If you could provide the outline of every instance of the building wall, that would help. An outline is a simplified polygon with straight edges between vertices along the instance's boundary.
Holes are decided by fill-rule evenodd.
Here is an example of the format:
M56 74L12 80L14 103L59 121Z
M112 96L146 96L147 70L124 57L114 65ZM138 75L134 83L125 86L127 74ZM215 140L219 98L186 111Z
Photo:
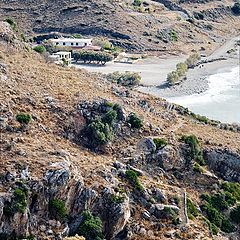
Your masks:
M92 44L92 43L89 39L89 41L80 42L82 41L75 42L71 42L65 41L66 42L61 41L57 42L58 41L53 41L54 45L58 46L73 47L78 47L91 46Z

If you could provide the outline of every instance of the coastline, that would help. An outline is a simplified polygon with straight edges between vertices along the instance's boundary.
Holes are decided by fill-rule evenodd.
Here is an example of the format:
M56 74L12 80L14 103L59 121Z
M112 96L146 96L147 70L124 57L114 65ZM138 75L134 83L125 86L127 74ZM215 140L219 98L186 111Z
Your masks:
M203 67L197 67L188 71L187 76L186 74L187 79L180 84L175 86L170 87L166 87L166 82L164 82L158 86L149 86L145 85L138 88L138 90L145 93L152 94L159 97L166 98L181 97L204 93L209 89L208 78L209 76L220 73L224 73L229 71L233 68L238 66L238 57L230 58L226 60L222 60L209 63L203 65Z

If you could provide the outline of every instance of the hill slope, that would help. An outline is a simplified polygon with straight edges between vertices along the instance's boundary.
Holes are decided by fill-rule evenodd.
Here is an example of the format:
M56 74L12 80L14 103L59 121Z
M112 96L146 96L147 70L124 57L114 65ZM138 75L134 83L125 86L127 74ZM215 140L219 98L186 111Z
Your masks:
M115 44L131 50L140 51L162 52L187 51L189 52L192 48L199 49L203 47L210 50L214 48L214 43L221 43L222 39L226 37L230 34L235 35L240 27L239 17L233 15L230 8L233 6L234 1L230 0L218 1L219 0L205 1L176 1L164 0L146 1L139 7L134 7L131 1L126 0L118 1L112 1L108 0L98 1L89 0L85 1L75 1L71 0L59 1L48 1L40 0L37 4L32 0L22 1L12 0L12 1L0 1L0 16L4 17L9 16L15 19L24 31L29 34L40 35L55 32L66 34L80 33L85 35L98 36L104 36L110 38Z
M214 239L203 217L204 211L197 210L199 215L188 219L187 214L186 195L197 206L201 206L200 194L207 192L214 194L222 191L222 181L227 180L239 182L240 136L239 132L220 129L215 126L202 124L185 113L181 107L177 106L169 108L169 104L163 100L112 84L99 75L94 75L82 70L62 67L47 63L43 57L34 52L14 35L7 23L0 23L0 78L1 84L0 107L1 152L0 165L0 204L0 239L13 239L33 236L37 239L62 239L69 234L82 233L79 228L83 222L83 212L88 209L96 216L100 216L103 226L103 232L106 239L165 239L177 237L181 239ZM95 119L106 119L106 112L110 111L116 103L121 106L118 117L113 127L115 136L111 141L97 149L86 147L86 141L93 140L84 134L87 125ZM207 163L204 167L204 171L196 172L196 163L194 158L189 159L189 146L180 137L195 134L200 141L195 147L202 149ZM128 119L132 111L143 120L143 126L138 130ZM32 121L27 125L17 119L19 113L31 114ZM154 138L166 140L168 146L157 147L157 143L153 143ZM229 239L220 232L216 239ZM239 232L235 232L235 237L239 236ZM138 178L134 177L137 171Z

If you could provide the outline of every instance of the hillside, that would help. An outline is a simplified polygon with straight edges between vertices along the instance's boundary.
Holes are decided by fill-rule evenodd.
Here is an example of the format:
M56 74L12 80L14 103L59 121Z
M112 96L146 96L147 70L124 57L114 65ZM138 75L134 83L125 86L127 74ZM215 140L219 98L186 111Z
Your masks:
M240 28L240 24L239 17L232 14L231 8L235 2L232 0L227 0L221 1L215 0L205 1L181 1L165 0L143 1L142 5L138 7L134 6L130 0L111 0L95 1L91 0L83 1L75 1L71 0L59 1L49 1L41 0L37 2L29 0L25 1L20 1L16 0L8 1L0 1L0 15L3 20L6 17L11 17L16 20L25 33L29 36L37 36L53 34L72 34L79 33L85 36L100 36L110 38L114 44L132 51L146 51L160 54L182 52L189 52L193 49L197 50L202 49L209 51L213 50L216 44L219 44L228 36L236 35Z
M238 127L200 123L179 106L172 106L164 100L140 93L130 89L111 84L100 75L91 74L83 70L58 66L46 62L44 57L31 50L28 45L19 39L7 23L0 23L0 78L1 84L0 107L1 152L0 159L0 239L62 239L68 235L85 232L78 230L84 220L84 210L88 210L102 219L104 239L113 239L238 239L240 226L234 223L234 227L219 225L224 231L231 229L231 235L220 231L217 236L212 224L206 220L206 212L198 207L204 202L200 198L201 193L209 193L213 195L219 193L231 195L237 202L240 198L231 190L226 194L223 190L223 181L240 182L240 176L240 136ZM113 138L105 144L96 146L86 129L100 118L105 127L111 125L114 132ZM198 140L191 142L199 155L194 157L190 145L182 136L195 135ZM19 117L20 113L29 114L32 121L24 123ZM118 111L114 124L110 123L110 112ZM137 121L129 121L132 112L141 119L142 125ZM206 162L202 167L196 162L203 157ZM187 198L192 200L194 207L190 208ZM152 139L164 139L163 143L157 142ZM108 121L108 125L104 123L104 119ZM236 201L230 207L235 207ZM236 183L236 189L240 188Z

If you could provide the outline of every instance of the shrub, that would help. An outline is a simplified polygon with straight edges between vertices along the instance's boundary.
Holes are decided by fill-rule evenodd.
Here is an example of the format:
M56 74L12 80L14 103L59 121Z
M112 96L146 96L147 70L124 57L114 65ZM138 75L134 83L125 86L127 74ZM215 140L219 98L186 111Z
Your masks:
M144 189L140 182L138 178L138 174L135 171L131 170L127 170L125 174L126 178L130 181L130 183L134 185L135 188L139 191L143 191Z
M30 122L32 118L31 119L31 115L25 113L21 113L16 115L16 120L21 124L26 124L26 125L30 123L28 122Z
M239 1L235 3L231 9L234 14L239 15L240 15L240 1Z
M73 34L72 37L78 39L82 39L84 37L80 34Z
M12 201L7 203L4 208L4 213L5 215L10 217L14 215L15 213L19 212L23 214L24 213L27 206L27 191L26 189L16 188L13 195Z
M32 49L35 51L41 54L45 52L46 52L46 48L42 45L38 45L40 46L36 46Z
M154 142L156 146L156 150L157 150L161 149L167 145L167 141L165 139L159 138L154 138L153 141Z
M232 232L236 230L234 226L226 216L222 213L224 211L222 210L228 209L228 205L226 201L225 200L224 194L221 194L217 193L219 194L214 194L213 196L205 195L201 198L206 200L206 202L201 208L206 215L210 222L221 229L223 231L227 233L228 233Z
M188 198L187 199L187 213L189 218L192 219L193 219L193 218L198 216L198 210L192 201Z
M137 7L140 7L142 3L142 0L134 0L133 5Z
M238 206L232 209L230 213L230 216L231 220L237 224L240 224L240 205L238 205Z
M130 72L126 71L125 73L115 72L111 73L106 76L109 81L125 86L134 86L139 85L141 81L141 77L139 73Z
M178 76L181 77L185 75L188 69L188 67L186 63L179 63L176 65Z
M171 40L172 41L178 41L178 37L176 31L175 30L171 30L170 34Z
M201 58L199 53L193 53L193 54L189 56L185 62L185 63L188 67L189 68L193 68L195 65Z
M197 163L195 162L193 166L193 171L201 174L204 173L204 169Z
M224 182L222 185L222 189L223 187L224 191L226 191L232 194L233 198L234 196L236 200L240 201L240 183L229 182Z
M130 127L135 128L139 129L143 126L143 122L135 113L131 113L128 118L128 123L132 126Z
M49 202L49 212L51 217L59 220L63 220L67 215L67 211L65 207L65 203L62 200L58 199L54 199Z
M117 113L117 119L120 120L124 120L124 113L122 107L118 104L114 104L113 107L113 111L114 109Z
M176 84L179 80L179 76L177 71L173 71L167 75L167 80L170 85L172 85Z
M205 160L203 158L203 154L199 144L199 142L196 136L195 135L191 135L189 136L183 136L182 140L183 139L185 143L189 145L190 149L187 153L186 157L188 162L191 162L193 160L197 161L200 165L205 165Z
M98 217L93 216L89 211L85 211L84 213L83 211L83 220L80 225L78 234L83 236L87 239L85 240L102 240L104 239L103 232L103 228L101 219Z
M116 121L117 117L117 112L114 110L112 109L110 110L104 115L102 120L103 122L109 124L107 125L112 126L115 121Z
M125 196L123 195L113 195L111 199L111 202L116 203L116 204L123 203L125 199Z
M113 139L113 131L111 126L108 125L110 124L105 123L100 120L95 120L87 126L87 133L91 142L91 145L94 146L102 145L107 143Z
M5 23L6 21L9 25L10 23L10 27L11 26L13 30L17 30L17 25L15 21L11 18L10 19L9 17L5 19Z

